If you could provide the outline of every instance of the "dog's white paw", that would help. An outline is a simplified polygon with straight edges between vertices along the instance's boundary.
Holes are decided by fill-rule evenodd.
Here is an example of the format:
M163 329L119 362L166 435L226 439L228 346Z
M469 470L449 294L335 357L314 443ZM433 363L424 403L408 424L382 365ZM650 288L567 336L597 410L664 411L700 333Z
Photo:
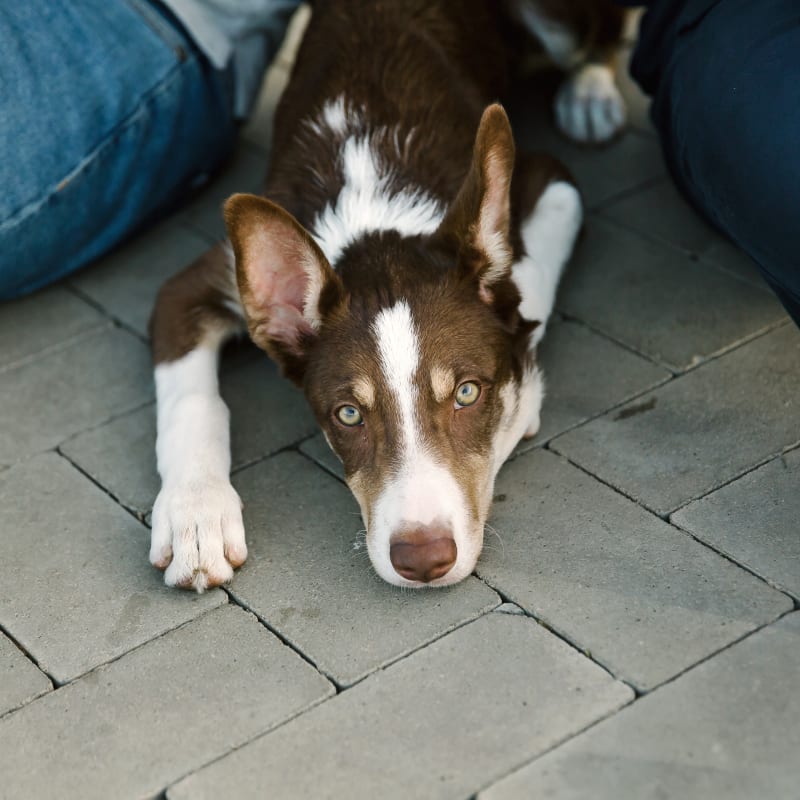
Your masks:
M166 585L194 589L199 592L229 582L233 576L233 570L246 560L247 554L240 498L226 477L210 477L176 484L164 484L153 507L150 560L153 565L165 571Z
M622 129L626 120L626 111L625 102L615 83L613 72L608 66L596 64L587 64L578 70L563 83L558 92L555 101L555 117L559 129L570 138L581 143L601 143L610 140Z

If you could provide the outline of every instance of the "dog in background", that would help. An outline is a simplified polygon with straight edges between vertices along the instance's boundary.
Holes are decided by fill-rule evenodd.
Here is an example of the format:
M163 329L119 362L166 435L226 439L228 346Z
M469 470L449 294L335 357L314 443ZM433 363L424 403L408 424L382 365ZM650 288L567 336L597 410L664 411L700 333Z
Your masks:
M318 0L276 115L272 162L264 196L233 195L223 209L230 241L213 248L162 286L151 321L158 409L157 461L163 484L153 510L150 560L172 585L203 590L229 581L247 555L240 499L230 484L228 411L218 392L217 357L225 340L246 331L303 390L361 508L371 563L384 580L406 587L447 586L471 574L480 553L497 471L520 439L537 433L544 385L535 350L544 333L560 277L583 221L580 195L566 169L552 157L516 153L510 124L500 104L518 55L510 19L534 37L554 61L571 72L555 103L559 127L581 141L607 140L621 127L625 114L609 63L621 34L622 16L605 0L521 0L503 5L489 0Z

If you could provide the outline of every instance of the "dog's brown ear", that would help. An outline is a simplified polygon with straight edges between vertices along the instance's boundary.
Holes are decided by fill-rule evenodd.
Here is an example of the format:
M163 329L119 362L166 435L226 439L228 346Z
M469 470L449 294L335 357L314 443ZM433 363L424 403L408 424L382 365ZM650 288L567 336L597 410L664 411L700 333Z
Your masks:
M341 282L315 241L293 216L271 201L254 195L234 194L224 205L225 222L236 260L237 281L249 331L254 342L278 361L287 376L298 382L302 379L307 348L314 338L321 322L321 304L333 305L344 295Z
M449 248L458 250L461 266L479 278L481 297L489 303L492 296L491 286L510 274L512 250L509 238L510 214L510 189L515 156L514 141L507 115L500 104L492 104L484 110L478 127L470 169L459 192L435 235Z

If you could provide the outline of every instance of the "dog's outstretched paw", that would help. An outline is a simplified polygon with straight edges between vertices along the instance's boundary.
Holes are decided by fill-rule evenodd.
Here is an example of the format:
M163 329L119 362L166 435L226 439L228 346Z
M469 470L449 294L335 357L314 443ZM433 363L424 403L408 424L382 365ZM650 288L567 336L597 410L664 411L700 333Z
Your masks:
M607 66L599 64L586 64L569 77L560 87L555 100L555 114L557 126L566 136L580 143L603 143L612 139L624 126L626 119L626 111L625 102L615 82L612 70Z
M247 554L240 498L226 477L212 477L174 485L166 484L162 488L153 507L150 559L152 564L165 572L166 585L201 591L229 582L233 576L233 570L246 560Z

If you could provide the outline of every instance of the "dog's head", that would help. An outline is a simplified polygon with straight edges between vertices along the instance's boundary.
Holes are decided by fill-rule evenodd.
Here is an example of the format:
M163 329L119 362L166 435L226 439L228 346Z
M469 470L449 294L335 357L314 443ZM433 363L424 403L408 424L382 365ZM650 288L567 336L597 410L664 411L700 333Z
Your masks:
M532 325L519 317L519 293L511 278L510 206L509 191L515 151L508 120L499 105L484 111L476 139L472 163L461 189L434 234L410 237L391 231L364 235L344 250L333 269L309 232L284 210L264 198L237 194L226 203L226 221L236 257L238 283L251 337L278 361L288 376L302 386L331 447L342 460L348 484L360 504L367 531L368 550L375 569L386 581L403 586L447 585L465 578L473 569L480 553L496 472L537 413L542 388L528 348Z

